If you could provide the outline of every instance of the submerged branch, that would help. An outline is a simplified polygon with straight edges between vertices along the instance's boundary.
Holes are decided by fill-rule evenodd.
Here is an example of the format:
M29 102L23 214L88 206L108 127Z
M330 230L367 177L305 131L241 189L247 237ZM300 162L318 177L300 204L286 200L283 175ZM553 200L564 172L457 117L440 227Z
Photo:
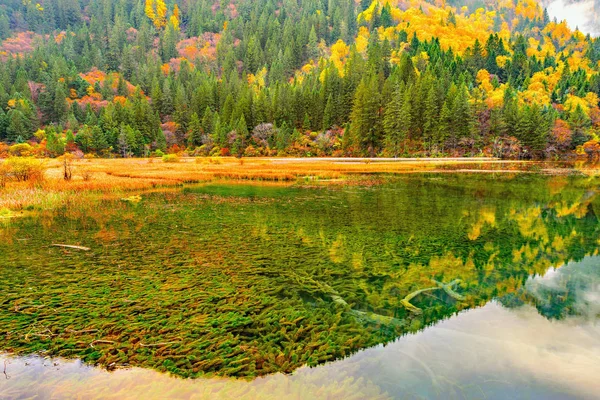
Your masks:
M64 330L67 333L77 334L88 333L94 333L98 331L97 329L87 329L81 330L79 331L68 328Z
M453 290L453 287L459 284L461 281L460 279L456 279L446 284L432 279L432 280L437 286L417 290L409 294L403 299L400 302L406 309L416 314L421 314L423 310L413 305L410 301L411 300L418 295L423 293L435 290L444 290L448 295L456 300L461 301L466 298Z
M177 341L165 342L161 343L149 344L140 343L140 347L162 347L164 346L176 344L181 342L182 339L179 338Z
M74 245L60 244L52 244L51 246L57 247L61 247L66 248L79 250L86 251L90 251L91 249L87 247Z
M439 288L443 289L449 296L457 300L462 301L466 298L465 297L459 294L452 289L453 287L463 281L459 280L461 279L456 279L451 282L447 284L435 280L431 280L436 284L437 284Z
M116 343L114 341L106 340L94 340L89 344L89 348L90 347L94 348L94 345L97 344L112 344Z
M327 295L334 303L347 309L349 313L359 320L369 323L388 325L404 325L404 322L395 318L371 312L367 312L353 309L340 295L339 292L326 283L317 281L307 276L302 277L297 274L292 273L296 281L304 286L307 282L311 285Z

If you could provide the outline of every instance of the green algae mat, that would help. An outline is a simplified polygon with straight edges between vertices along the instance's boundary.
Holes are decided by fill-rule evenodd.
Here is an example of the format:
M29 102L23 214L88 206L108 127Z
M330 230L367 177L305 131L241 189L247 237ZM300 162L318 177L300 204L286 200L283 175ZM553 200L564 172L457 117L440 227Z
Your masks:
M547 318L561 318L577 312L568 293L542 306L522 288L528 278L556 266L597 254L600 239L598 179L573 177L425 174L381 179L381 184L359 184L315 187L267 185L215 184L148 193L119 201L98 199L91 204L67 206L53 212L40 210L22 218L0 220L0 351L15 354L35 354L79 359L111 369L126 366L146 367L186 377L219 376L252 377L278 372L291 372L303 365L312 366L351 355L358 350L393 341L404 334L417 331L464 310L479 307L494 299L510 304L534 303Z

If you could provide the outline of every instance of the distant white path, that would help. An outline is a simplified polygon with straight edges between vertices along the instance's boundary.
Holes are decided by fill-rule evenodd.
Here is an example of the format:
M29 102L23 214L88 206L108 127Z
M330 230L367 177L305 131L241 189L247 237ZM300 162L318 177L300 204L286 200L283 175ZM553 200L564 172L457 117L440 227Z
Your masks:
M330 162L365 163L363 162L426 162L430 163L457 162L487 162L491 161L496 162L516 162L513 160L502 160L497 158L483 157L461 157L439 158L377 158L341 157L307 157L297 158L286 157L284 158L260 158L258 159L271 161L275 163L291 163Z

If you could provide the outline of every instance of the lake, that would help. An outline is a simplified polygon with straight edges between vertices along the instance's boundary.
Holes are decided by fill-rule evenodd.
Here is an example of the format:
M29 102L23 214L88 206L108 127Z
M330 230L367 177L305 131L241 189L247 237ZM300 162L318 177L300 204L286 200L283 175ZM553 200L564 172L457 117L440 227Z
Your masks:
M597 177L522 174L419 174L400 176L372 176L345 182L303 182L291 185L218 183L140 193L126 199L100 198L88 204L73 203L59 210L34 210L19 218L0 220L0 336L0 398L267 398L522 398L533 399L595 398L600 391L600 258L600 201ZM55 244L86 246L89 251L53 246Z

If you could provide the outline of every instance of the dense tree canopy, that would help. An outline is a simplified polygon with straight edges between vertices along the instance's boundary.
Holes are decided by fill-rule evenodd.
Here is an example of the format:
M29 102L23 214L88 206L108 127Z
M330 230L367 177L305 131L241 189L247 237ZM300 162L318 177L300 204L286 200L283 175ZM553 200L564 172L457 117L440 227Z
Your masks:
M508 157L550 157L583 150L583 143L597 139L600 126L600 41L568 27L565 22L551 21L536 0L516 0L465 2L378 0L233 1L195 0L51 0L39 1L5 0L0 7L0 140L9 144L30 141L38 155L54 156L70 150L102 155L145 156L156 150L200 154L265 155L492 155ZM67 147L68 132L75 140Z

